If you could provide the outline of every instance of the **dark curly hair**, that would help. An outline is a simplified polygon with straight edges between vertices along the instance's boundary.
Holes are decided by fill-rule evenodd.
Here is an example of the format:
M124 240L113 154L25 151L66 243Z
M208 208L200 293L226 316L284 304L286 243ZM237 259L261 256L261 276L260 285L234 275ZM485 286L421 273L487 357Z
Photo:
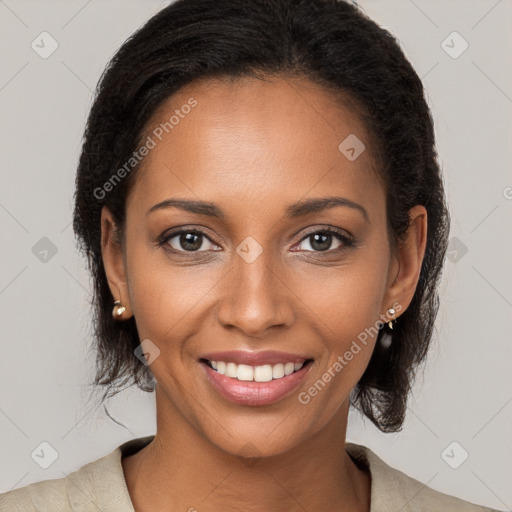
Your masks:
M103 400L115 394L128 384L135 384L144 391L154 391L155 381L150 370L133 353L140 343L134 318L118 323L111 316L113 301L102 260L100 214L105 204L112 212L122 238L125 215L125 201L139 166L108 190L104 186L130 158L140 145L150 120L162 102L188 83L204 77L235 79L240 77L266 75L304 77L338 95L340 101L350 105L364 123L373 141L372 148L379 157L375 165L385 184L388 229L392 247L396 247L409 225L409 209L421 204L427 209L428 227L426 250L413 300L400 317L393 331L393 344L387 349L377 342L368 366L351 395L351 402L382 431L393 432L402 429L408 396L418 366L425 358L432 336L439 303L437 289L445 256L450 221L436 149L433 122L425 97L422 83L393 36L370 19L356 6L340 0L178 0L156 14L127 40L114 56L101 77L87 123L77 172L73 226L81 249L87 257L94 284L94 347L97 351L95 386L104 386Z

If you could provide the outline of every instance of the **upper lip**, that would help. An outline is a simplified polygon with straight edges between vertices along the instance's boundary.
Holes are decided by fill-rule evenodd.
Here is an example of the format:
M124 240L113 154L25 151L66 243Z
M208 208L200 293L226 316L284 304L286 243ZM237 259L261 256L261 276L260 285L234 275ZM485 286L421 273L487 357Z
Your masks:
M269 364L272 365L291 362L294 363L302 363L311 358L303 355L288 353L277 351L261 351L257 352L251 351L236 350L234 351L213 352L211 353L205 354L200 358L212 361L217 361L232 362L236 364L244 364L254 366Z

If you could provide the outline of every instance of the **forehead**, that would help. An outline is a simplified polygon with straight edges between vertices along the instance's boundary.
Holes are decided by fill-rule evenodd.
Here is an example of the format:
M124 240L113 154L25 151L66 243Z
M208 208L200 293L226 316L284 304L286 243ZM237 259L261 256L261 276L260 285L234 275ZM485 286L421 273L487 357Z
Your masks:
M355 201L369 203L382 201L383 187L374 169L375 153L364 124L355 112L331 93L306 79L275 77L262 80L253 77L234 80L222 79L205 79L187 85L163 103L148 124L143 140L152 139L153 147L145 158L133 191L138 203L152 204L172 196L228 202L242 206L250 200L252 206L294 202L303 197L340 193Z

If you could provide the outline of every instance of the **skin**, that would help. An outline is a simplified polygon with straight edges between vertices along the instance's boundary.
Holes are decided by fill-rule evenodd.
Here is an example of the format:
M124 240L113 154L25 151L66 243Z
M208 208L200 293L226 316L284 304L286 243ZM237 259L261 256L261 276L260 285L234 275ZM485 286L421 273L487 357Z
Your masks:
M308 510L370 511L371 476L344 452L350 393L368 365L376 338L370 337L366 346L306 406L298 400L298 392L309 389L363 331L373 325L397 302L403 313L413 299L425 250L427 221L426 208L417 205L410 211L411 224L403 243L393 253L386 229L385 187L374 171L375 159L366 129L355 113L319 86L304 79L276 77L264 81L248 77L234 82L209 79L190 84L166 101L149 124L148 133L193 97L199 102L148 155L127 200L125 236L121 244L116 243L115 223L107 207L102 210L102 243L104 264L112 293L127 309L119 321L135 316L140 339L150 339L161 351L150 367L156 379L157 431L154 441L138 453L121 459L128 489L136 512L179 510L239 511ZM206 352L239 349L255 351L274 350L309 355L315 362L297 391L273 404L255 407L232 404L215 391L203 376L198 360ZM340 205L294 218L286 217L285 207L300 200L333 196L348 198L366 209L368 221L358 209ZM172 197L213 202L225 212L224 220L171 207L148 212L154 205ZM181 245L179 234L166 243L173 253L158 245L159 236L174 227L200 228L205 234L194 252ZM319 249L308 229L321 233L329 225L355 237L355 245L346 246L334 236ZM366 149L355 161L349 161L337 147L351 133L366 144ZM249 264L235 250L250 235L262 247L262 254Z

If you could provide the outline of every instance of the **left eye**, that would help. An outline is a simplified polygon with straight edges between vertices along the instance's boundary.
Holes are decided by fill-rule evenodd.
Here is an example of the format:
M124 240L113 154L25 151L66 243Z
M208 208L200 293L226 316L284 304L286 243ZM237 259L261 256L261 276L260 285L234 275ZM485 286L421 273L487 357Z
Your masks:
M300 244L307 244L305 249L299 246L299 250L313 251L316 252L324 252L330 250L335 251L341 247L350 245L350 240L345 236L339 233L327 230L323 230L308 234ZM339 245L333 249L331 246L333 238L337 241ZM307 247L309 244L309 250Z

